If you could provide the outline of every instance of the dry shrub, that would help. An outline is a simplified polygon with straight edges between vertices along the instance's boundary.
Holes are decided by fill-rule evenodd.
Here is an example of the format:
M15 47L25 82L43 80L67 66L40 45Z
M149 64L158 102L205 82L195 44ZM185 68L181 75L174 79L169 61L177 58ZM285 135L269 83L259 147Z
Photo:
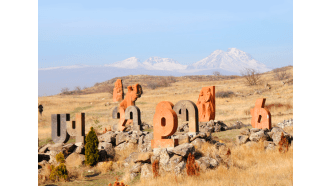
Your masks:
M159 175L159 160L155 160L152 165L152 167L154 178L157 178Z
M107 173L107 172L112 170L113 162L111 161L106 161L108 162L103 162L102 164L98 166L98 170L103 174Z
M200 175L199 170L200 172L200 169L198 165L195 161L195 159L194 154L193 156L190 152L187 159L186 169L187 171L187 175L190 176L198 176Z
M281 138L281 139L278 145L279 145L279 152L283 153L287 152L289 147L289 143L286 137L285 138L283 133L282 131Z
M218 91L215 93L215 97L220 98L228 98L234 95L234 92L230 91Z
M291 74L289 73L284 69L275 69L273 70L275 74L274 73L274 77L275 79L280 81L283 80L287 79L291 77Z
M253 86L262 84L261 74L258 71L254 69L249 68L245 68L245 69L241 71L241 75L244 77L246 85L251 86Z
M116 180L113 185L114 186L129 186L125 184L122 182L124 181L118 182L118 179L116 176ZM110 182L108 186L112 186L112 185Z

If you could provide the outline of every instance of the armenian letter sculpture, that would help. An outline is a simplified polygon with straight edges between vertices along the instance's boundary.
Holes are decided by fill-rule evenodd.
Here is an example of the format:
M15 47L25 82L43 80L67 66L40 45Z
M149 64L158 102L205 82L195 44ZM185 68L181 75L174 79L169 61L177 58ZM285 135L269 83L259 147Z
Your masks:
M127 119L125 119L125 110L130 106L135 106L135 102L143 93L141 85L137 84L135 84L135 85L127 87L128 91L124 99L119 105L120 121L119 119L118 130L120 131L124 131L126 122L127 122Z
M265 129L264 128L270 129L272 128L271 123L271 115L268 109L264 108L266 98L261 98L256 100L255 107L250 110L250 112L252 116L251 124L253 128Z
M115 81L115 86L113 90L113 100L114 102L118 102L124 99L124 95L123 88L122 80L121 79L117 79L116 83Z
M51 129L52 129L51 133L52 139L54 143L66 143L69 139L70 136L69 135L67 132L66 114L52 114L51 117Z
M133 120L133 131L141 131L141 124L140 113L140 109L136 106L129 106L125 111L125 118L126 120L131 119Z
M186 100L181 100L174 105L173 109L176 113L181 119L182 122L188 123L189 128L189 132L193 132L194 133L199 132L198 119L198 109L196 105L192 101Z
M211 86L207 87L203 87L199 95L199 96L198 100L196 104L198 109L199 117L199 122L207 122L215 119L215 86Z
M67 114L67 122L66 120L67 126L67 131L70 136L75 136L76 142L82 142L84 145L85 133L85 113L76 113L76 121L70 121L70 114Z
M170 102L166 101L161 101L163 102L158 103L156 107L156 112L153 119L154 131L154 138L151 142L151 147L154 148L161 148L174 147L178 145L178 139L165 139L168 137L172 135L176 132L178 125L178 120L176 112L172 109L174 105Z

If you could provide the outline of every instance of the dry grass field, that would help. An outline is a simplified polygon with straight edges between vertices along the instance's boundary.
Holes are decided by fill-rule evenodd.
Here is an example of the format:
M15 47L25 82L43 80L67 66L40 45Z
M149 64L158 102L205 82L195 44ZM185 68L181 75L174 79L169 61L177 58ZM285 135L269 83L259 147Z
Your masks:
M164 87L153 88L147 85L153 79L149 76L128 76L123 78L124 92L127 92L127 85L132 85L135 83L141 83L143 90L143 95L135 102L141 111L141 120L151 125L157 103L161 101L169 101L174 104L181 100L190 100L196 103L201 88L207 86L215 86L216 92L225 91L233 92L227 97L216 97L216 120L220 120L229 126L239 121L249 125L251 119L250 110L254 105L257 98L266 98L266 105L269 109L271 113L273 126L286 119L293 118L293 85L282 84L283 80L279 80L275 77L276 73L272 71L261 75L262 84L254 86L248 86L245 81L244 77L237 76L229 77L219 77L215 78L209 75L209 81L201 76L199 78L183 77L175 77L173 81ZM264 151L262 147L257 145L251 148L247 148L242 146L236 146L233 140L239 133L238 129L212 134L220 140L224 141L231 150L230 162L232 166L228 169L222 165L214 170L203 173L197 177L177 177L173 174L164 175L156 179L136 181L130 180L130 185L248 185L293 185L293 147L290 147L288 152L283 154L276 151ZM38 98L38 102L44 106L44 112L38 118L38 137L41 143L47 143L51 138L51 114L70 113L73 120L76 113L81 112L86 113L86 135L91 127L101 133L105 128L109 129L112 125L117 124L118 120L111 118L112 109L118 104L112 102L112 94L108 92L98 92L93 90L97 89L108 90L110 89L105 87L113 85L111 80L86 89L78 94L70 94L66 95L62 94ZM293 66L280 68L293 78ZM99 180L105 179L106 182L114 181L114 177L105 177L106 174L101 174ZM88 182L85 178L85 182L78 182L79 184L88 185L100 185L93 182ZM125 171L118 167L113 170L111 174ZM75 185L76 182L59 183L59 185ZM284 129L289 133L293 135L293 127ZM124 173L116 177L124 179L128 181ZM271 87L271 90L264 86L268 83ZM119 158L122 160L127 156L127 153Z

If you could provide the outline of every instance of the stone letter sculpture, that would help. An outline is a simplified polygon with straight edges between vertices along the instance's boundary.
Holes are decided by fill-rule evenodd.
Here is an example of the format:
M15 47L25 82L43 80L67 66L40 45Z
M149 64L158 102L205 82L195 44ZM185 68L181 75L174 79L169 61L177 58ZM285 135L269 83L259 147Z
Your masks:
M207 122L215 119L215 86L211 86L207 87L203 87L199 95L199 96L198 100L196 104L198 109L199 117L199 122Z
M272 128L271 123L271 115L268 109L264 108L266 98L261 98L256 100L255 107L250 110L251 116L252 114L251 124L253 128L265 129L264 128L270 129Z
M51 117L51 129L52 129L51 133L52 139L54 143L66 143L69 139L70 136L69 135L67 132L66 115L67 114L52 114Z
M198 119L198 110L196 105L192 101L186 100L181 100L174 105L173 109L176 113L181 119L182 122L187 123L188 123L189 128L189 132L193 132L194 133L199 132Z
M120 117L120 112L118 111L118 107L117 106L115 107L114 108L112 112L112 118L115 119L119 119Z
M67 114L67 121L66 119L67 127L67 131L70 136L75 136L76 142L82 142L84 145L85 131L85 113L76 113L76 121L70 121L70 114Z
M126 120L131 119L133 120L133 131L141 131L141 124L140 113L140 109L136 106L129 106L125 111L125 118Z
M126 95L124 100L119 104L119 108L120 118L118 126L118 130L120 131L124 131L126 122L127 121L125 118L125 111L127 107L131 106L135 106L135 102L143 93L141 85L137 84L135 84L135 85L127 87L128 91Z
M124 99L124 95L123 88L122 80L121 79L117 79L116 83L115 81L115 86L113 90L113 100L114 102L118 102Z
M154 148L161 148L174 147L178 145L178 139L165 139L169 136L173 135L176 131L178 126L178 122L177 115L173 109L172 111L172 106L174 105L170 102L161 101L163 102L158 103L156 107L156 112L153 119L154 131L154 138L151 142L151 147Z

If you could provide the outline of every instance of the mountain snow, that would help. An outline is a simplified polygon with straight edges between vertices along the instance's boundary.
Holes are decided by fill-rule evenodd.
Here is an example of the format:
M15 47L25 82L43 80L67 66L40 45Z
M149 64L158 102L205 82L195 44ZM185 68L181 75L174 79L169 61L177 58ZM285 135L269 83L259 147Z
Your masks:
M211 53L210 55L203 59L193 64L192 65L192 69L222 69L224 70L238 73L245 68L251 68L256 70L260 72L265 72L270 70L272 70L268 68L263 64L259 62L254 59L247 53L238 49L234 48L230 48L225 52L221 50L217 50Z
M130 57L130 58L110 64L104 65L105 66L121 68L132 69L138 68L142 67L141 63L140 63L138 58L134 57Z
M176 61L172 59L168 58L152 57L150 57L150 58L143 62L144 67L149 70L166 70L170 71L179 70L183 70L187 68L187 65L182 65Z

